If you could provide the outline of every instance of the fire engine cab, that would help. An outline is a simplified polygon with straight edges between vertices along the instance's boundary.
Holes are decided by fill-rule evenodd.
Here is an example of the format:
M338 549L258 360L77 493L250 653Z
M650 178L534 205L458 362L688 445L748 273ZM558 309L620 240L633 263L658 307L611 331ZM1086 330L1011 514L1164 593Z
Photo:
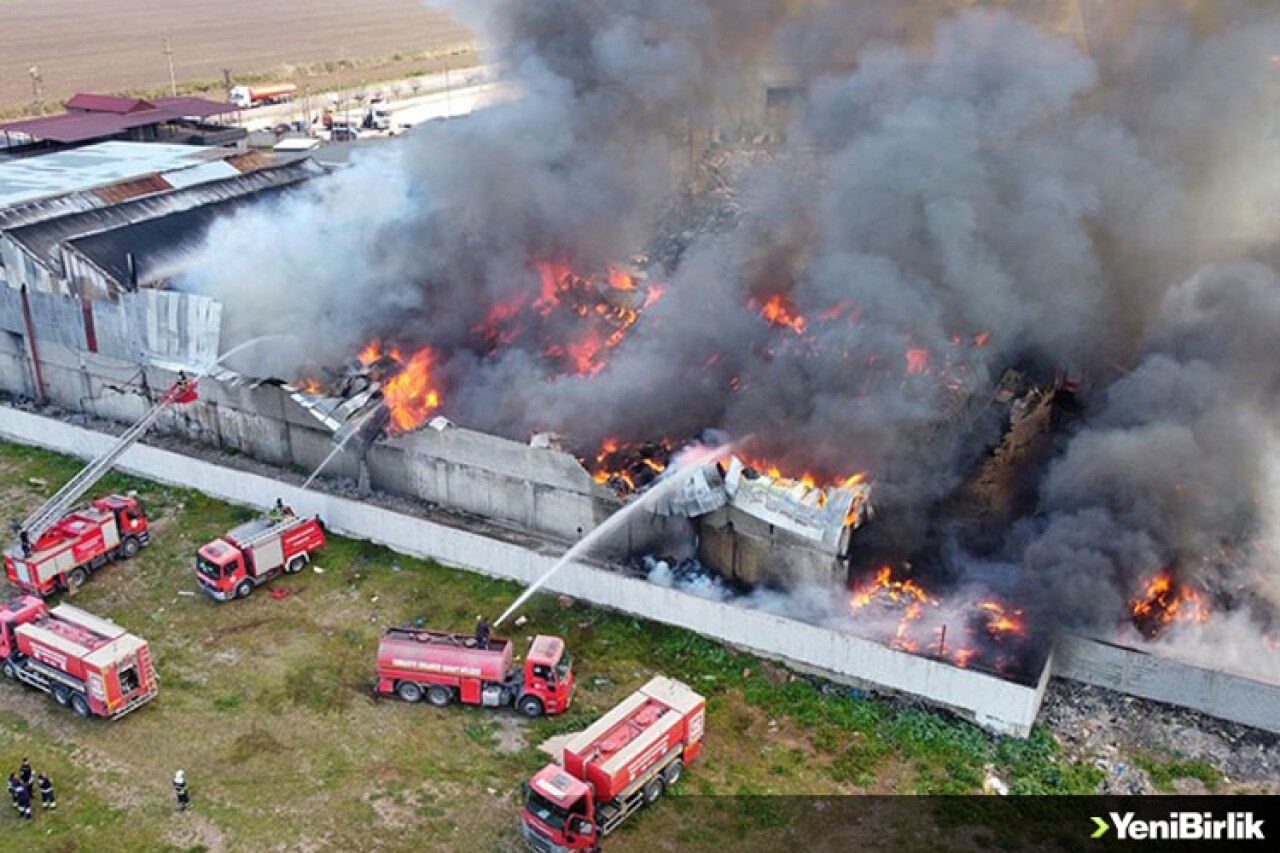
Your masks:
M492 636L484 645L468 635L409 628L390 628L384 633L378 648L377 693L385 695L394 694L406 702L416 702L425 697L429 703L441 708L456 700L489 708L512 707L527 717L560 714L570 706L574 685L571 659L561 638L540 635L534 638L522 668L512 666L512 641Z
M318 518L296 516L287 509L279 515L261 518L238 526L222 537L200 548L195 559L195 569L201 588L214 599L221 601L248 597L255 587L282 573L293 574L301 571L310 560L311 553L326 544L322 525Z
M33 542L25 538L5 552L5 569L10 582L23 591L43 596L60 589L76 590L86 581L90 573L112 560L133 557L151 538L142 506L136 498L116 494L93 500L88 507L73 511L48 528Z

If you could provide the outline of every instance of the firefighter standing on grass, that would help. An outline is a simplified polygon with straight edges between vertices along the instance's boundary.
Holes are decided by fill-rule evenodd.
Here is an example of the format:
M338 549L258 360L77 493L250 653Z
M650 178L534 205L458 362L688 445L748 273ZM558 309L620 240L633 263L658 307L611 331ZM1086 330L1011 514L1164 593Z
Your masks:
M12 802L16 810L18 807L18 791L21 786L16 773L10 773L8 780L8 788Z
M190 806L190 798L185 778L184 772L180 769L176 771L172 784L175 791L179 810L186 811Z
M15 801L16 808L21 816L29 821L32 817L31 804L31 792L29 788L18 781L16 790Z
M18 776L20 782L26 791L28 798L31 796L34 782L34 773L28 757L24 757L21 763Z
M37 786L40 790L42 805L46 810L51 810L56 809L56 800L52 782L42 770L38 775L37 780Z

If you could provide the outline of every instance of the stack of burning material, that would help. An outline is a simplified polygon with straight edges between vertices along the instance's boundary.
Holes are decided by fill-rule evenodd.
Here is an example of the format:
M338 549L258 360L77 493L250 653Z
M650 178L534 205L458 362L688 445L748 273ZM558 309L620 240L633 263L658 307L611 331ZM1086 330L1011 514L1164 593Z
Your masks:
M855 475L838 484L821 488L808 479L796 480L761 473L733 456L724 477L724 487L731 506L747 514L807 539L837 548L844 528L857 529L868 519L870 487L860 475Z

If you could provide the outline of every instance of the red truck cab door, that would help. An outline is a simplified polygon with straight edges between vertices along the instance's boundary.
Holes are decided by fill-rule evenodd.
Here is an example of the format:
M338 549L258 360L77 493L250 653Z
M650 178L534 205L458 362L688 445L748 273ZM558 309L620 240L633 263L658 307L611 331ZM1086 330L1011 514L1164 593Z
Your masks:
M566 846L571 850L591 851L598 849L598 828L592 818L577 813L579 806L585 803L587 812L592 812L590 796L582 798L575 806L574 811L566 822L565 831Z

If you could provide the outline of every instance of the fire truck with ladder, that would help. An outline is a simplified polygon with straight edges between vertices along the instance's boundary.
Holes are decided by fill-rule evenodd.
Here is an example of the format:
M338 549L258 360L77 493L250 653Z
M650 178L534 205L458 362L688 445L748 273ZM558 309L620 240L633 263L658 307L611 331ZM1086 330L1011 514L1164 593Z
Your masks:
M390 628L385 631L378 647L376 693L396 696L409 703L424 699L440 708L455 701L490 708L513 707L525 717L560 714L569 708L574 687L571 657L562 638L539 635L534 638L522 668L512 667L513 645L509 639L493 637L482 643L472 636L411 628Z
M111 622L64 603L50 610L39 597L22 595L0 608L0 669L6 677L23 682L52 695L55 701L83 717L94 716L116 719L152 699L159 691L147 643Z
M250 596L255 587L281 574L294 574L303 570L311 558L311 553L323 547L326 541L322 523L318 517L301 517L279 504L272 514L243 524L200 548L195 559L195 572L201 588L215 600L223 601Z
M92 501L87 507L73 510L74 505L159 418L172 405L189 403L197 398L196 382L182 375L164 393L153 407L114 442L110 447L81 470L51 498L16 526L18 542L6 550L4 558L6 575L11 583L23 591L43 597L61 588L73 591L87 580L90 573L112 560L133 557L151 538L143 507L134 496L109 495Z
M601 837L610 833L628 817L655 800L681 777L683 770L701 751L705 720L705 699L681 682L659 675L564 745L560 764L549 764L536 774L527 786L522 826L527 845L540 853L563 853L567 851L597 851Z

